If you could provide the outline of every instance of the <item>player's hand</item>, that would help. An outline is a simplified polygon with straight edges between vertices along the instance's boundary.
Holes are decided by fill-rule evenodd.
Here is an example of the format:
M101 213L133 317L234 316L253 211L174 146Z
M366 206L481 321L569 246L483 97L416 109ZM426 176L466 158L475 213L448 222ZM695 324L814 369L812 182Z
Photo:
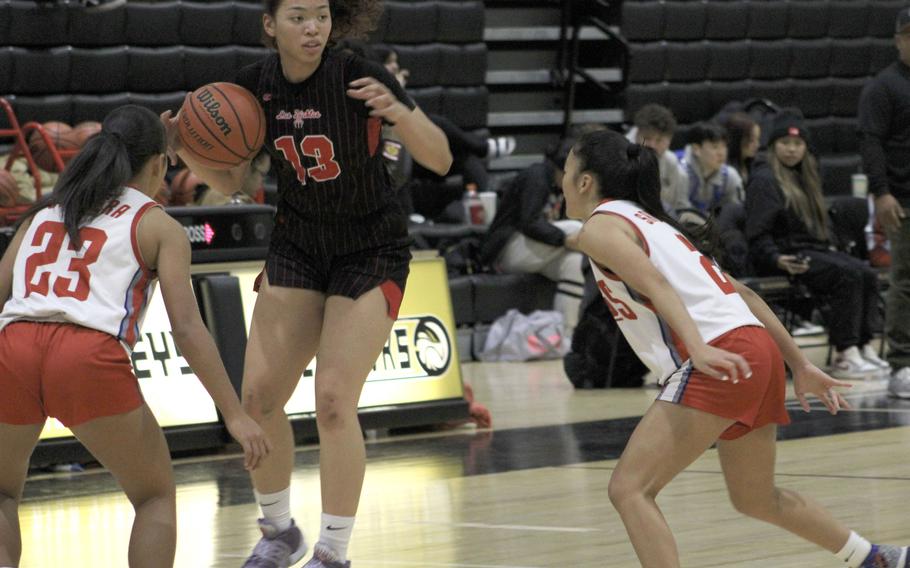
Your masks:
M230 419L225 419L225 424L232 437L242 446L244 453L244 467L248 470L255 470L264 458L269 454L272 448L271 444L263 431L257 423L245 413L241 411L235 416Z
M809 263L795 255L780 255L777 259L777 267L791 275L802 274L809 270Z
M359 100L363 100L367 106L371 108L370 116L382 118L391 124L395 124L402 118L410 113L410 109L398 100L396 96L382 83L372 77L364 77L351 82L347 91L348 96Z
M875 198L875 209L876 217L878 221L888 234L898 230L905 215L903 208L893 195L889 194L884 194Z
M852 407L834 387L851 388L851 384L836 380L825 373L814 365L809 364L793 371L793 377L794 391L805 413L810 411L810 405L806 398L806 394L811 394L822 400L829 412L833 415L837 414L838 410L842 408L850 410Z
M690 353L690 359L697 370L717 379L724 381L729 380L736 384L741 380L750 378L752 374L751 368L746 360L740 355L704 344L706 345Z
M175 115L170 109L165 111L159 115L166 132L167 154L171 165L176 166L178 162L177 152L182 149L182 143L178 134L178 122L180 114L180 108ZM186 103L192 93L187 93L184 103Z

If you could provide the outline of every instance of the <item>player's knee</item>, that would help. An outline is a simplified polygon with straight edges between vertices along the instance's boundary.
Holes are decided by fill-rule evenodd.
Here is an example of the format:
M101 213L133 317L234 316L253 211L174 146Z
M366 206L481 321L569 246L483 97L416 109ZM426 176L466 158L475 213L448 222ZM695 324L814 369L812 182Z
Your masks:
M241 404L245 412L258 422L272 415L278 410L283 411L283 404L279 404L271 389L262 384L250 385L245 384L242 389Z
M769 495L763 492L742 491L740 492L729 492L731 503L736 511L744 515L761 520L769 520L774 516L775 506L775 499L773 495Z
M608 487L608 496L615 509L620 510L625 507L630 500L644 495L643 487L631 476L625 475L621 470L616 470L611 477Z
M350 418L356 421L356 402L352 406L349 401L350 397L345 395L343 391L337 386L338 381L330 380L330 377L324 376L318 378L316 382L316 416L319 427L323 431L342 428Z

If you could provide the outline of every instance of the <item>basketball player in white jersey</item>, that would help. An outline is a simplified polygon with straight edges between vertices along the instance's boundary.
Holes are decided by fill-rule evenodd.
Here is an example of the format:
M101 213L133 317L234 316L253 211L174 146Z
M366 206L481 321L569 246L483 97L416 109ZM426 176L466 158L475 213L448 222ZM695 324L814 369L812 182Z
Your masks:
M21 550L18 510L31 454L47 417L58 418L115 477L136 510L127 558L131 567L172 567L176 540L175 488L168 448L161 430L142 397L128 355L137 338L147 302L156 278L160 285L177 346L221 411L228 429L243 447L245 467L252 470L268 454L270 445L260 427L243 412L213 342L202 321L190 283L190 247L183 228L149 198L160 188L166 167L164 130L158 116L143 107L123 106L108 114L101 130L67 166L50 196L30 210L0 262L0 501L0 567L18 566Z
M844 526L813 500L774 485L776 428L790 421L784 408L786 380L784 362L791 367L797 399L808 413L807 394L818 396L832 414L849 405L835 388L849 386L826 375L808 361L770 309L754 292L722 273L717 264L694 247L661 207L659 169L655 153L608 130L585 134L574 147L566 164L563 188L569 217L586 220L579 237L581 251L589 256L602 293L624 335L643 362L658 376L663 390L634 431L609 483L609 497L621 516L642 566L653 568L680 567L675 540L655 501L660 490L715 442L731 500L738 511L790 531L836 554L850 568L906 568L908 548L872 544Z

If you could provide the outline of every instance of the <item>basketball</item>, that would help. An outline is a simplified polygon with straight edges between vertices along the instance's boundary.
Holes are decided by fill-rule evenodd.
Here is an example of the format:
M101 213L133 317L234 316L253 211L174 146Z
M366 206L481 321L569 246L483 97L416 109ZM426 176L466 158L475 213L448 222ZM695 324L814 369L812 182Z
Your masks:
M4 169L0 169L0 207L11 207L17 204L19 196L19 189L18 184L14 176L8 171Z
M101 131L103 125L99 122L93 121L87 121L78 124L73 127L73 132L77 143L80 148L85 144L90 137Z
M255 157L261 148L265 138L265 119L263 111L252 93L233 83L218 82L205 85L193 92L189 99L185 101L179 113L178 132L183 146L192 157L205 166L216 169L229 169Z
M73 149L77 148L75 137L72 133L73 129L67 124L62 122L51 121L41 125L54 145L57 149ZM45 139L36 131L32 132L28 141L29 145L29 149L38 166L45 171L57 171L52 154L48 149L45 143Z

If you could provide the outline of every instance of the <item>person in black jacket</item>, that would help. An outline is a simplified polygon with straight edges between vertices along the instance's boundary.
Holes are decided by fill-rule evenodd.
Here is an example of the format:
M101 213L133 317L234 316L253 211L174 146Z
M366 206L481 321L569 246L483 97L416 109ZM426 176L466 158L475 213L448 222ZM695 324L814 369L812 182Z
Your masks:
M759 273L797 275L813 294L825 299L831 308L828 324L829 338L837 351L832 376L851 379L871 377L887 371L888 366L868 343L872 336L871 324L877 299L877 276L869 266L853 256L836 250L833 245L816 159L808 150L808 135L804 127L802 114L795 110L785 109L775 118L768 145L767 161L755 164L746 192L746 233L753 262Z
M910 204L910 8L902 8L897 17L895 39L899 59L876 75L865 87L860 100L858 112L863 168L868 177L870 191L875 197L875 210L877 219L888 235L891 247L891 261L890 284L886 298L885 335L889 350L888 361L896 369L889 383L889 392L896 397L910 398L910 326L906 323L910 317L910 222L907 215Z
M566 139L548 151L545 161L528 167L512 181L501 197L497 212L481 250L481 261L503 273L539 273L558 283L554 304L555 309L562 313L568 330L573 330L578 320L578 312L584 289L584 278L582 272L583 257L577 247L577 233L581 226L581 222L565 219L561 186L564 165L575 139Z

